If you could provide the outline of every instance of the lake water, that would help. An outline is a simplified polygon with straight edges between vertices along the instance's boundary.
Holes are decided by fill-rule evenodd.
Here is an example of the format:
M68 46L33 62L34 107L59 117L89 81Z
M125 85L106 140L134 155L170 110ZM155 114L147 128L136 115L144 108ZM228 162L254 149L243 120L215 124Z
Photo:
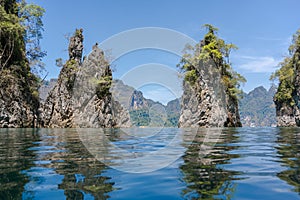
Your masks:
M226 129L184 129L166 128L161 130L155 129L0 129L0 199L117 199L281 199L300 199L300 128L248 128Z

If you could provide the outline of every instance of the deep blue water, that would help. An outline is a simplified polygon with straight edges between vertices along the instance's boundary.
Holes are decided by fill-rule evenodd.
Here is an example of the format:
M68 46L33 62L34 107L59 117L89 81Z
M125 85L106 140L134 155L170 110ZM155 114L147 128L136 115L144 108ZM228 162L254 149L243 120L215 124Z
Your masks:
M254 128L182 130L182 129L166 128L161 129L0 129L0 199L165 199L300 199L300 128Z

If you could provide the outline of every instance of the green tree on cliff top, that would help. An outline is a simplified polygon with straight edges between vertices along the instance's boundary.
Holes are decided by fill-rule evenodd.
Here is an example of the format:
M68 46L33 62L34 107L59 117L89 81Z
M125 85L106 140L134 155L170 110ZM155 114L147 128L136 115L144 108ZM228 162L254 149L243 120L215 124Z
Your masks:
M274 99L275 101L283 103L287 103L292 106L295 104L293 97L293 94L295 87L294 88L295 72L296 68L300 66L300 28L293 37L292 43L289 48L289 56L285 57L285 58L280 64L279 62L280 69L277 70L271 75L270 80L277 80L279 81L279 85L276 93Z
M194 47L187 45L186 52L183 56L179 66L185 72L185 81L192 83L193 85L199 76L197 68L200 62L207 63L212 61L221 75L223 83L226 89L226 93L232 98L237 99L239 95L242 91L240 89L241 84L246 82L246 79L241 75L233 70L231 66L230 59L230 54L232 50L236 50L238 48L233 44L228 44L217 36L218 29L210 24L205 24L204 27L208 30L202 41Z
M45 11L44 9L39 6L32 4L27 4L25 0L0 0L0 70L7 68L12 65L19 65L24 67L28 61L30 65L32 70L36 72L43 67L41 60L46 54L45 52L41 50L40 43L40 39L42 39L42 34L43 28L42 17Z

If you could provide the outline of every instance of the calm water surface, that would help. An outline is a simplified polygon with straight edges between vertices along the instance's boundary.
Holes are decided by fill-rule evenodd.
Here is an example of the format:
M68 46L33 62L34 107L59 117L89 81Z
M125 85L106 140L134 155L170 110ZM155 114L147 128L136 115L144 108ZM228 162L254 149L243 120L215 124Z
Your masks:
M135 134L124 134L120 129L106 129L99 132L106 135L110 142L97 143L100 137L97 129L90 130L84 129L0 129L0 199L115 199L300 199L300 128L239 128L237 129L215 129L208 131L203 129L195 131L178 129L164 129L157 135L147 135L152 129L144 129L134 130ZM80 135L89 133L94 132L89 138L93 138L95 148L91 150L85 143ZM147 160L135 163L139 156L151 152L155 152ZM125 160L120 153L120 148L132 153ZM152 171L156 167L169 162L168 158L176 158L165 167ZM171 141L174 145L162 155L156 154L166 148ZM143 168L149 172L143 173L131 173L127 170L138 170ZM111 149L111 144L117 145L119 149ZM93 154L99 150L98 157ZM180 137L174 137L180 133Z

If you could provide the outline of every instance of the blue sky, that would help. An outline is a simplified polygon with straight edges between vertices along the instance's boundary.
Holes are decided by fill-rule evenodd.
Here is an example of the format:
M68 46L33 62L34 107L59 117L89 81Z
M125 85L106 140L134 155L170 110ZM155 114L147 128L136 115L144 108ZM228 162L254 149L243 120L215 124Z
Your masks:
M275 70L277 65L287 53L287 49L290 44L292 35L300 28L300 14L299 10L300 0L243 0L212 0L208 1L200 0L148 0L87 0L83 1L75 0L30 0L46 9L44 20L44 37L41 43L42 47L49 54L43 60L46 64L46 68L49 73L48 79L57 77L60 69L55 66L55 58L68 59L67 49L68 42L64 35L70 34L77 28L84 28L84 54L88 54L96 41L100 43L111 36L130 29L146 27L160 27L172 29L181 32L198 41L202 38L205 33L201 26L207 23L212 24L219 28L219 36L228 42L236 44L240 49L232 53L231 58L234 69L246 77L248 81L243 88L246 93L258 86L262 85L269 89L270 84L269 75ZM174 68L179 58L171 55L160 56L158 51L146 51L141 53L133 53L122 57L114 63L116 70L113 75L117 78L138 65L151 62L162 63ZM167 92L162 89L159 96L157 87L153 98L165 103L171 95L162 95ZM150 87L144 87L144 93L151 97Z

